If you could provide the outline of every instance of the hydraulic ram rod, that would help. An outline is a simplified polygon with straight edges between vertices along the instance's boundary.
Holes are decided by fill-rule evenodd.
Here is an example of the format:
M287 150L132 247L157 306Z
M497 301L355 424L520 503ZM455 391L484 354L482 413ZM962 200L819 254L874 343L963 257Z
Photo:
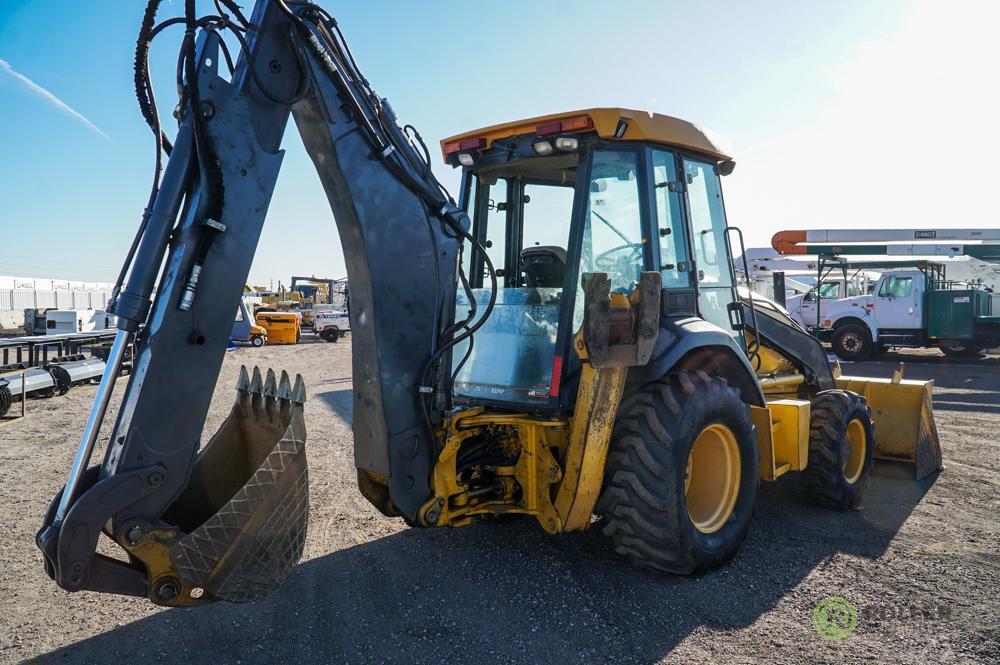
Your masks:
M55 524L60 524L71 506L80 480L89 463L99 432L107 410L111 395L129 343L131 334L124 330L119 330L112 345L105 370L103 375L91 410L64 490L59 503L54 521Z

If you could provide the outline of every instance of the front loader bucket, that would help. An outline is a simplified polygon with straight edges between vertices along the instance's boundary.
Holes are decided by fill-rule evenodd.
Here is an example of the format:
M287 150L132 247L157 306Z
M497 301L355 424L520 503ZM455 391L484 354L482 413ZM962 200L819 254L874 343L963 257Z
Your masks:
M838 388L852 391L865 397L872 411L872 418L875 424L875 457L879 459L908 462L915 466L915 479L921 479L943 468L941 448L933 412L932 401L933 381L902 380L900 371L891 379L840 376L836 380Z
M193 604L213 600L244 602L261 599L280 585L302 555L307 526L308 486L303 409L305 390L301 376L297 376L293 388L285 371L278 382L270 369L262 382L260 371L255 367L251 378L244 366L240 373L235 404L225 422L198 455L188 486L162 518L173 527L171 536L160 540L169 555L168 575L171 579L166 598L162 592L156 600L165 604ZM151 593L157 593L164 583L151 576Z

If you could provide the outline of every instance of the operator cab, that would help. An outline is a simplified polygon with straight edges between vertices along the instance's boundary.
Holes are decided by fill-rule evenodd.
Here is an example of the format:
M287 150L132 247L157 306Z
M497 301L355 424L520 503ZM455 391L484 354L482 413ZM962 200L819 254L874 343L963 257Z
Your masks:
M663 316L682 317L699 316L740 339L729 305L737 300L719 175L732 171L733 162L704 131L685 121L663 115L613 108L587 110L526 120L477 130L445 140L441 145L447 163L464 167L460 203L473 221L472 233L485 252L465 244L461 264L469 289L459 282L456 298L456 321L465 320L474 305L476 321L487 307L492 292L489 264L494 268L497 285L496 303L490 318L469 342L457 345L452 358L455 399L534 412L555 412L572 404L572 390L565 389L577 376L578 364L571 341L583 320L582 275L591 272L607 272L614 292L630 294L643 270L661 272Z

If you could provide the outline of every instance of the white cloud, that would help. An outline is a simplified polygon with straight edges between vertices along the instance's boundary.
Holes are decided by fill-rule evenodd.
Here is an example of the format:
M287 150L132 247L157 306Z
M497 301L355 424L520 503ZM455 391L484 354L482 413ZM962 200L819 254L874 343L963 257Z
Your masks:
M975 227L1000 225L996 204L1000 134L996 120L1000 115L1000 3L988 1L955 3L921 2L915 4L897 31L882 40L857 45L846 62L826 74L835 102L803 127L736 153L739 166L728 186L731 222L744 227L750 244L768 246L772 232L782 229L825 228Z
M23 85L30 91L45 100L59 110L75 119L83 124L89 129L111 143L111 138L84 116L64 102L51 92L15 70L11 66L6 60L0 58L0 72L5 72Z

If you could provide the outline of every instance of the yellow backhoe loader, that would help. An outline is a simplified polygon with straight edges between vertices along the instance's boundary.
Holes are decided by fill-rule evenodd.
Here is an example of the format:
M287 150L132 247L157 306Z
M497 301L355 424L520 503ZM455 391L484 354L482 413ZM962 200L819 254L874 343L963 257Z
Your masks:
M198 443L231 326L280 166L282 134L291 115L323 183L342 239L351 288L355 460L360 491L381 511L417 527L456 526L513 512L531 516L550 534L598 527L633 564L676 574L707 570L729 561L747 534L759 484L797 470L808 494L820 504L842 509L860 500L875 457L911 461L921 476L941 468L940 451L930 406L930 382L835 376L820 345L775 305L737 288L730 240L740 237L726 219L720 182L735 162L707 132L673 117L617 108L597 108L550 115L470 131L442 142L443 159L463 171L460 197L455 203L434 178L427 146L363 77L334 18L310 1L258 0L249 19L229 0L219 2L232 16L197 17L187 1L177 135L127 265L130 278L114 291L119 330L65 490L56 497L37 537L49 573L61 588L138 595L168 606L258 599L279 585L302 554L308 511L303 381L256 370L241 372L233 413L200 452ZM137 351L102 464L89 466L123 352L134 340ZM144 15L135 68L137 93L160 149L166 145L144 69L158 2L151 0ZM237 32L244 50L228 75L220 31ZM96 553L101 532L127 553L127 559Z

